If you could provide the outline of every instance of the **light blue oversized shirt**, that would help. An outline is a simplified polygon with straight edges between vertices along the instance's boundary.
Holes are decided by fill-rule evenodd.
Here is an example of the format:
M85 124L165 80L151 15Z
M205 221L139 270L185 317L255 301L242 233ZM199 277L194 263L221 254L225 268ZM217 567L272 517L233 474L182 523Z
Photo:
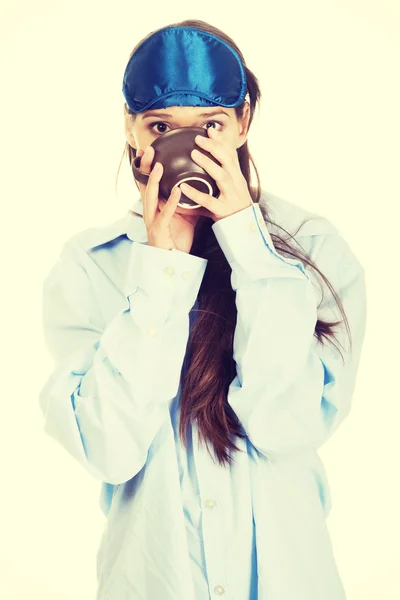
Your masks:
M232 467L221 467L198 441L196 423L192 427L187 452L178 435L181 370L186 368L186 345L207 260L179 251L168 251L148 246L140 200L129 214L107 226L87 229L66 240L59 258L44 281L43 310L45 339L56 365L40 393L40 405L45 418L45 431L60 443L101 485L100 505L107 519L97 558L98 587L96 600L203 600L221 597L231 600L345 600L345 594L335 562L326 523L331 506L329 484L317 450L333 433L350 411L366 324L365 270L332 222L263 190L261 202L266 203L272 220L294 234L304 218L314 217L294 236L330 281L342 301L352 333L352 352L344 326L337 331L345 364L334 345L317 343L314 333L317 317L332 321L342 317L324 284L324 299L313 272L299 261L279 255L270 234L282 232L271 224L266 226L257 203L212 225L215 236L231 266L238 314L233 347L237 373L229 388L228 399L248 437L235 440L241 451L235 453Z

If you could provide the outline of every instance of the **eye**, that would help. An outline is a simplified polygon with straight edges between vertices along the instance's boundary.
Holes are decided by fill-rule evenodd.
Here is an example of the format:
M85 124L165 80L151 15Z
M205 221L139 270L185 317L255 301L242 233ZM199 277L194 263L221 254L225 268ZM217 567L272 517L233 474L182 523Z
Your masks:
M154 127L159 125L166 126L166 123L162 122L152 122L148 127L149 130L153 133L161 133L159 134L165 133L165 130L159 131L161 130L155 130Z
M162 134L166 132L166 127L170 127L164 122L158 121L159 122L154 122L150 124L149 123L148 129L153 133L157 134ZM223 129L224 125L220 122L215 120L210 120L206 122L206 125L213 124L213 128L215 128L215 124L219 125L220 127L219 132Z
M207 126L210 123L214 123L215 125L215 123L220 125L220 132L223 128L223 123L219 122L220 121L211 120L206 122ZM213 128L215 128L214 126ZM207 128L208 130L208 127Z

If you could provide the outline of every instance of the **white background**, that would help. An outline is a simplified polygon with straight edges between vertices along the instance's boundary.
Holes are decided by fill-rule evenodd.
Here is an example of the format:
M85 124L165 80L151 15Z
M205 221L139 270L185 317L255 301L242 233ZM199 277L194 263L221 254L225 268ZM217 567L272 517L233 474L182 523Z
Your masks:
M37 395L54 366L43 342L41 319L42 282L67 238L77 231L119 219L137 195L125 163L121 170L118 195L113 187L124 146L122 77L129 55L136 43L150 31L186 18L207 20L235 39L262 86L261 110L250 129L249 143L265 189L329 218L340 230L366 269L368 290L368 325L352 410L344 424L319 452L328 471L334 506L327 520L338 565L349 600L398 600L400 596L399 449L400 396L398 382L399 364L399 220L399 85L400 3L395 0L282 0L275 2L218 3L205 0L188 9L189 3L61 0L3 1L0 15L1 41L1 109L0 113L2 234L1 238L2 308L1 338L3 351L1 436L0 597L9 600L92 600L96 594L95 556L104 522L98 503L100 483L92 478L45 432Z

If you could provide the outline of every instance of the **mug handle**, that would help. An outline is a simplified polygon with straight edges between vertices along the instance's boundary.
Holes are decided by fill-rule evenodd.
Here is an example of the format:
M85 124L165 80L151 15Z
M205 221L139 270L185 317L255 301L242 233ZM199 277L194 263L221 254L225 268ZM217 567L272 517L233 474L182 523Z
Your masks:
M149 175L145 173L141 172L139 168L140 166L141 157L136 156L138 157L135 157L132 163L132 169L135 179L141 183L147 185L149 177Z

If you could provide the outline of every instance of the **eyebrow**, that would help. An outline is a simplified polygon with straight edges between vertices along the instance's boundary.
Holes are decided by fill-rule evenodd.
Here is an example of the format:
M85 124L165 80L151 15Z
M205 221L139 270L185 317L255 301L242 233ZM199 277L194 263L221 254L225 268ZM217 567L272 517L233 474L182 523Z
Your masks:
M216 110L218 111L205 112L195 116L199 118L202 117L208 117L223 114L229 117L230 119L230 115L225 111L221 110ZM150 117L170 118L174 118L172 114L167 113L149 112L143 117L143 120Z

